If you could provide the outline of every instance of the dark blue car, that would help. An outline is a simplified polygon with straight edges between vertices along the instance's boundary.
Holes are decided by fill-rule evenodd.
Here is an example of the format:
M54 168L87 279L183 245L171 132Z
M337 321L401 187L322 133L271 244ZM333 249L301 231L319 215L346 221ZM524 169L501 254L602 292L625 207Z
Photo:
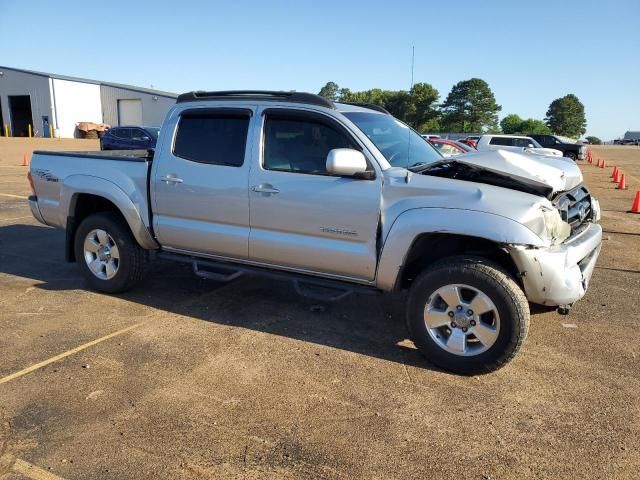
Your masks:
M120 127L114 127L108 130L101 139L101 150L122 150L155 148L160 128L154 127L122 126Z

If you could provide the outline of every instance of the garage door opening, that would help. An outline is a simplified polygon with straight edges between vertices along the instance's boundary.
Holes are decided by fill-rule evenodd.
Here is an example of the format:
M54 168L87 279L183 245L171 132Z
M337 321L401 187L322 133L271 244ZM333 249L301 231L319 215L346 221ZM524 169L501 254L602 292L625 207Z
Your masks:
M142 125L142 103L141 99L120 99L118 102L118 116L119 126Z
M29 125L33 125L30 95L23 95L21 96L9 96L9 109L11 121L11 130L13 136L22 137L27 137L29 134Z

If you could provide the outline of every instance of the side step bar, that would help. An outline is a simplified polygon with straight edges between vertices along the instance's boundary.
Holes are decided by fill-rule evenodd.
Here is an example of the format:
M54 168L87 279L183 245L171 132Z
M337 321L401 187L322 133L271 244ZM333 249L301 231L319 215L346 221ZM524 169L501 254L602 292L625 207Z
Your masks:
M312 276L235 263L217 261L186 255L164 252L159 252L157 256L163 259L192 264L194 274L202 278L227 283L237 279L246 274L284 280L292 281L295 291L301 296L316 300L333 302L341 300L353 293L371 294L377 295L383 292L375 288L328 279L318 278Z

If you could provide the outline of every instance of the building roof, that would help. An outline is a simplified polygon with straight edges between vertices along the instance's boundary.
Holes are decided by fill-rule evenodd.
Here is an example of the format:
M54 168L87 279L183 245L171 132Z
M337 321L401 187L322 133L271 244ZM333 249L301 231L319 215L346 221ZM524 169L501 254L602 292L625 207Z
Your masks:
M629 139L633 140L640 139L640 131L627 131L624 135L624 139Z
M143 93L177 99L177 94L170 92L135 86L111 82L101 81L77 77L56 74L29 70L4 66L0 66L0 72L4 70L8 70L20 72L33 75L42 76L50 78L77 82L109 86L110 87L119 88Z

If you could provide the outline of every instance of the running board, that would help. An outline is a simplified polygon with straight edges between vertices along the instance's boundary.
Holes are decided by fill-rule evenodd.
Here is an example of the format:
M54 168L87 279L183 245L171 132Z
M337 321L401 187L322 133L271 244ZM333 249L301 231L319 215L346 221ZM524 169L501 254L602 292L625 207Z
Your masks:
M282 280L292 281L295 291L303 297L321 301L335 302L341 300L353 293L373 294L377 295L383 291L371 287L334 280L321 278L290 272L228 262L220 262L187 255L164 252L159 252L157 256L164 259L192 264L194 273L199 277L225 283L235 280L246 274Z

